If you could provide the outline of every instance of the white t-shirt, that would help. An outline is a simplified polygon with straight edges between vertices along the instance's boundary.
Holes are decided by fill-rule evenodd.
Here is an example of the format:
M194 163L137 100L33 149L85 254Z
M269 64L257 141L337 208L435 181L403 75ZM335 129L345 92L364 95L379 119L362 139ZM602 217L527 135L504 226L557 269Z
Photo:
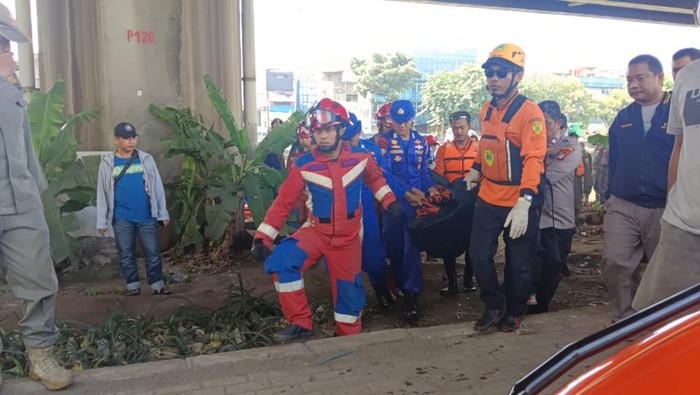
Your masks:
M698 152L700 145L700 61L695 61L682 69L677 75L673 92L667 132L672 135L683 136L683 143L680 154L677 180L669 194L663 219L675 226L693 234L700 235L700 178L697 173L700 168L700 156Z
M646 134L650 129L652 125L652 120L657 108L660 103L655 104L646 106L641 106L642 117L643 121L643 129Z

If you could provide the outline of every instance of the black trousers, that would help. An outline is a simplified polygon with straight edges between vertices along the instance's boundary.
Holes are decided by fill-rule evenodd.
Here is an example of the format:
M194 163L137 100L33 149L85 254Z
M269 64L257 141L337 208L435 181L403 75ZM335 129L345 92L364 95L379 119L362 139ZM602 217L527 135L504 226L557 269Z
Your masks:
M534 313L541 312L547 312L550 303L558 287L561 277L561 273L567 260L568 255L571 251L572 241L576 230L575 228L565 229L558 229L551 227L540 230L540 246L534 268L534 284L538 305L535 307L528 308Z
M452 283L451 277L456 278L456 257L445 257L443 259L444 265L448 279L448 282ZM469 258L469 251L465 255L465 263L463 283L465 285L471 285L473 280L474 270Z
M481 298L485 303L488 309L501 309L505 306L507 314L513 317L518 317L524 314L528 297L532 288L533 276L533 261L537 240L539 217L537 209L533 208L529 210L528 226L525 234L517 239L510 238L508 234L510 229L504 227L505 220L512 208L492 205L480 199L476 203L471 239L470 258L481 293ZM502 231L505 246L506 259L503 284L499 283L494 261L498 245L498 238Z

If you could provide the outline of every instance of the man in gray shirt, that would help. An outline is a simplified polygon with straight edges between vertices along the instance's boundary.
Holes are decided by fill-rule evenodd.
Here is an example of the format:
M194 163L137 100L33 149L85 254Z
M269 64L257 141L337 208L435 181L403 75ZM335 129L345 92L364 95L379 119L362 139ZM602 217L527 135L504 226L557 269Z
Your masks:
M579 144L567 135L563 126L563 115L557 102L553 101L544 101L538 105L544 114L547 130L548 146L545 161L545 186L543 190L544 200L539 224L540 234L540 249L534 270L534 284L536 300L531 299L527 310L528 314L548 312L551 301L557 289L566 260L571 249L572 238L575 233L575 212L574 185L575 171L581 161L581 150Z
M700 198L700 179L697 175L697 170L700 166L700 157L694 149L700 146L700 60L696 60L684 67L678 72L671 103L667 133L676 137L669 165L668 185L670 190L661 222L661 236L657 247L643 277L632 305L635 310L640 310L685 289L700 283Z
M30 378L41 381L47 389L56 390L69 386L72 382L72 373L62 368L53 355L53 346L59 338L59 330L54 323L55 301L58 284L49 249L49 231L44 217L40 192L46 188L46 182L32 146L32 139L23 92L15 73L17 66L10 51L10 41L26 44L30 40L18 30L9 9L0 3L0 266L3 270L8 284L14 295L24 303L25 313L19 325L30 360Z

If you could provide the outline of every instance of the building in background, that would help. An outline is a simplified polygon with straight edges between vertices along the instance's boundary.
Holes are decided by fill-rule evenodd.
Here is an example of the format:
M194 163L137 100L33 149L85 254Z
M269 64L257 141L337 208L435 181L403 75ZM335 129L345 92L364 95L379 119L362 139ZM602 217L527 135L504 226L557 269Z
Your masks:
M422 98L422 88L429 76L441 71L454 71L464 64L475 63L477 59L477 49L463 49L448 53L437 50L419 51L413 53L413 63L416 68L423 76L414 82L414 86L400 95L400 99L410 100L419 111L415 119L415 129L422 132L427 130L428 115L421 110Z
M273 119L278 118L285 120L296 110L296 103L294 73L289 71L283 71L271 69L266 69L266 108L265 119L261 119L261 125L269 127L270 123Z
M364 131L369 131L372 123L371 105L370 99L362 97L357 90L357 77L351 70L339 70L323 71L319 73L299 75L295 83L296 87L297 109L303 111L308 110L314 103L322 98L326 97L330 98L344 106L349 112L353 112L362 122Z
M616 70L602 70L596 67L581 67L579 68L572 69L566 74L561 74L559 75L577 77L586 89L595 96L606 96L610 94L610 91L617 89L623 89L625 85L625 75L623 72Z

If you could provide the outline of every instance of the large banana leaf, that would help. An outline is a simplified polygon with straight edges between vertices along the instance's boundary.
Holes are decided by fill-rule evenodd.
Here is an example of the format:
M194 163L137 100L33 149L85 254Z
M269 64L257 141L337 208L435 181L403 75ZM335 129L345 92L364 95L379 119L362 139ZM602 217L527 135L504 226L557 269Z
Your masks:
M51 251L54 262L60 263L68 259L73 269L78 269L82 248L79 239L71 235L72 232L79 230L79 224L74 212L95 204L98 167L100 162L100 156L90 156L74 162L51 183L48 188L42 195L44 210L50 234Z
M76 216L72 213L65 214L61 212L61 204L58 197L60 190L54 185L50 184L48 189L44 191L42 198L45 216L49 230L51 252L54 262L59 263L68 260L73 268L78 268L82 250L81 245L78 239L71 236L70 233L79 230L79 224Z
M43 149L50 144L51 139L57 136L65 123L64 108L65 87L63 82L59 80L46 94L40 91L34 91L31 96L30 102L28 108L29 119L32 130L32 139L35 150L39 158L41 164L43 165L48 158L44 158Z
M224 180L221 186L211 188L208 192L209 197L207 205L205 207L205 213L207 222L207 226L205 230L205 237L212 240L218 240L222 238L233 219L233 214L242 208L242 186L234 184L232 180L229 178Z
M266 157L271 153L278 154L283 153L285 149L291 145L296 139L296 132L298 124L303 120L304 115L301 111L297 111L290 116L282 125L276 128L271 132L267 134L257 147L251 164L254 166L259 166L263 164Z
M246 129L239 129L225 99L223 97L214 82L211 76L207 74L203 78L211 101L217 112L221 118L229 133L229 140L233 142L239 153L246 154L250 146L250 142L247 133Z
M249 172L244 176L243 181L247 203L256 227L258 227L263 220L267 211L270 207L276 196L283 177L279 175L279 171L263 166L257 172ZM273 173L277 173L276 177Z
M69 260L72 269L78 269L81 250L80 241L69 234L79 229L77 217L72 213L94 203L99 158L91 157L76 161L79 142L75 140L74 129L76 125L95 119L99 111L95 110L83 112L69 117L64 117L65 88L63 82L59 81L45 94L39 91L33 93L27 111L32 130L32 142L49 185L42 195L46 219L49 227L52 256L56 265Z

